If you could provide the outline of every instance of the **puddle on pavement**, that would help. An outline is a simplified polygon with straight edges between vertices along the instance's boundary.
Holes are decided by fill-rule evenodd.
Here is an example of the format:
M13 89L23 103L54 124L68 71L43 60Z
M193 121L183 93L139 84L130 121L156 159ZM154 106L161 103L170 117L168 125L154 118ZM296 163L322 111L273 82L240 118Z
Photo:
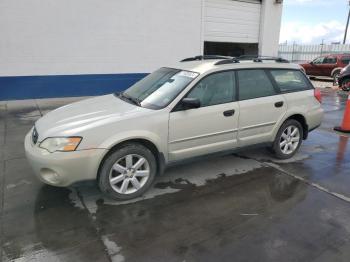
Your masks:
M227 210L239 219L262 215L265 204L261 205L250 205L250 201L259 201L260 197L249 200L249 195L239 196L241 190L240 185L246 186L255 181L265 181L264 198L268 197L277 202L292 197L299 184L298 180L293 180L285 176L276 175L276 171L262 166L257 161L241 159L233 156L225 156L223 160L217 159L216 164L221 166L221 174L210 173L209 162L188 164L181 168L170 169L168 173L155 184L154 188L144 198L127 202L119 202L101 198L101 194L92 194L92 185L75 189L68 189L43 186L38 193L35 203L33 233L21 240L15 239L8 239L4 246L5 258L16 261L29 260L59 261L73 252L80 260L91 261L91 253L83 252L79 249L93 244L92 250L97 253L107 255L117 261L123 261L124 257L123 251L128 250L133 238L137 242L144 238L152 238L152 235L142 235L153 230L158 234L156 228L157 223L164 223L172 227L175 221L180 221L189 213L196 216L201 214L206 216L210 213L214 216L222 211L224 217L229 215ZM115 222L117 227L124 224L131 230L126 242L121 240L127 232L123 231L118 235L119 230L114 230ZM215 207L203 203L207 197L210 203L216 202ZM146 228L140 225L144 223L149 224ZM258 189L254 184L250 190ZM192 172L191 175L186 176L186 172ZM184 210L181 206L186 202ZM211 219L207 217L206 224ZM232 172L231 165L235 167ZM198 213L193 213L195 208ZM186 221L191 224L196 222Z
M261 163L251 159L243 159L230 155L213 158L209 158L205 161L198 161L181 165L175 167L169 168L163 176L157 178L154 184L154 187L149 190L141 197L126 201L114 201L107 198L103 198L94 185L90 187L83 187L77 188L84 200L84 204L91 214L95 214L98 207L97 203L103 201L104 204L109 205L123 205L153 198L161 195L174 193L186 189L205 185L209 181L219 178L223 173L226 176L231 176L249 172L255 169L263 167ZM77 193L73 190L70 197L77 207L83 208L83 207Z
M268 220L275 208L280 212L288 211L304 199L307 193L307 187L299 181L278 173L275 169L260 167L240 175L221 175L199 186L195 186L183 181L176 181L180 184L191 185L176 192L159 195L151 199L145 199L132 203L124 204L108 202L101 200L97 201L97 208L93 216L85 209L77 208L69 198L71 193L66 192L58 199L52 195L52 187L44 187L37 198L35 217L36 235L41 247L46 250L48 254L54 254L59 258L67 255L67 246L77 246L90 241L95 242L97 251L106 250L112 261L126 261L130 258L134 261L143 260L145 253L149 261L160 258L169 261L174 257L178 259L191 250L198 255L202 251L192 247L206 241L204 248L206 253L210 249L217 251L221 249L221 242L230 241L247 233L253 233L245 224L259 219ZM79 254L79 260L83 258L87 259L84 254ZM261 227L254 222L254 227Z

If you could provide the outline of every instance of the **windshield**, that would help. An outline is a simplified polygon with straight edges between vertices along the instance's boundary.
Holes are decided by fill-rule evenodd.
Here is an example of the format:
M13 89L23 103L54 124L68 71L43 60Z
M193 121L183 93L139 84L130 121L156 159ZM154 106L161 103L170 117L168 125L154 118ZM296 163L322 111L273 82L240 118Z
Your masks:
M198 73L169 68L160 68L160 69L150 74L123 92L121 95L125 96L132 100L137 102L140 106L153 109L158 109L163 108L169 104L183 89L199 75Z

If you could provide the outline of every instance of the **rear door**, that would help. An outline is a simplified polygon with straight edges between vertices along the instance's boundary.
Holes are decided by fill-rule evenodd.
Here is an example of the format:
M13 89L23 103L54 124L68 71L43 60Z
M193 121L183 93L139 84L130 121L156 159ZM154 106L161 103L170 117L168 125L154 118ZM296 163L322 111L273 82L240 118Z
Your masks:
M239 104L240 112L238 137L240 146L245 146L260 143L268 142L273 140L273 132L277 124L279 123L286 113L287 107L285 99L279 92L271 80L272 80L267 71L263 69L246 69L237 71L239 94Z
M271 74L272 78L285 98L288 106L288 113L298 114L302 114L306 119L305 119L309 127L314 127L319 124L320 118L322 114L319 113L320 103L315 99L314 92L314 88L310 82L300 70L294 69L270 69L269 71Z
M337 57L335 56L327 56L323 61L322 65L319 66L322 68L322 75L325 76L331 76L332 74L333 68L334 70L337 66Z

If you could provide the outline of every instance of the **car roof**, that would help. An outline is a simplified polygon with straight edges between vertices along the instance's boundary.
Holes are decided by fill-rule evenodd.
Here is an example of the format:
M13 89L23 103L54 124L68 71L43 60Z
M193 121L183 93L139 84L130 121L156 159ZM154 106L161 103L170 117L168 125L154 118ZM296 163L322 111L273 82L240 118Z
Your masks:
M251 60L243 60L235 63L217 64L219 62L224 60L222 59L213 59L209 60L189 61L175 63L167 67L174 68L189 71L196 72L200 74L203 74L208 72L235 69L244 69L265 68L288 69L300 69L301 67L300 65L292 63L279 62L271 61L265 61L255 62Z

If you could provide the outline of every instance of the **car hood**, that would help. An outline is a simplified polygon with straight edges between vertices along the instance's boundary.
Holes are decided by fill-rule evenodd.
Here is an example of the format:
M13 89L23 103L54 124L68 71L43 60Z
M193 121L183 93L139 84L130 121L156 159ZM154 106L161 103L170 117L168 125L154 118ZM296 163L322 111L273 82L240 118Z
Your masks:
M39 135L39 142L47 137L58 136L69 136L78 135L85 130L117 121L126 118L132 118L146 113L153 110L140 107L126 102L111 94L77 102L61 107L48 113L38 120L35 125Z

